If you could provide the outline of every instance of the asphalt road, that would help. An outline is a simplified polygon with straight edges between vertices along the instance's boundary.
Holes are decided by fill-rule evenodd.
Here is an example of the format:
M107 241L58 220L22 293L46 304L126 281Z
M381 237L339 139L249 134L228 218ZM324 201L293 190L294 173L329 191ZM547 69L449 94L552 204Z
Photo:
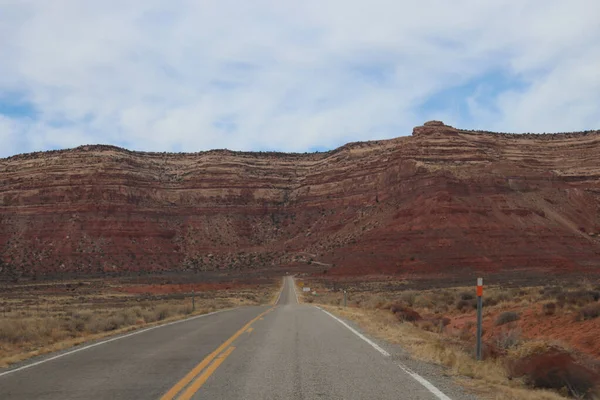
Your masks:
M414 372L415 364L409 369L390 348L384 349L343 322L312 305L298 304L291 277L286 277L277 306L249 307L239 308L156 328L62 355L22 369L0 373L0 399L285 399L472 399L435 370L419 375Z

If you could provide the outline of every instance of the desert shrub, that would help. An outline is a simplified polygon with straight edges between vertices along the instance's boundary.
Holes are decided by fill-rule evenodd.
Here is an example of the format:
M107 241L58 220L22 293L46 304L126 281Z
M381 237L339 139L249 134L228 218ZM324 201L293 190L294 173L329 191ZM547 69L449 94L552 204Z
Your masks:
M477 307L477 301L474 299L468 300L464 300L460 299L456 304L456 308L461 311L465 312L472 309L476 309Z
M131 309L126 309L119 311L114 317L119 323L119 327L131 325L135 324L136 320L139 318L135 310Z
M494 306L498 304L498 301L496 297L490 297L483 299L483 304L486 306Z
M79 319L72 318L72 319L67 320L65 323L65 329L70 332L81 332L85 331L86 327L86 321Z
M423 321L418 321L418 327L422 329L429 332L434 332L436 329L436 327L431 320L421 320Z
M442 304L449 306L453 305L455 301L455 298L454 293L448 290L445 290L438 292L439 303Z
M109 315L103 314L97 314L92 316L86 324L86 330L92 333L97 333L113 331L124 327L136 324L138 317L130 310L122 310Z
M523 378L526 384L535 388L545 389L566 390L572 396L577 398L594 399L597 392L597 387L600 377L597 373L581 364L576 361L571 354L561 349L551 348L541 353L537 353L518 358L509 363L509 373L510 377L514 377Z
M50 318L33 318L29 319L6 319L0 320L0 342L6 342L14 344L41 342L47 342L55 339L59 339L65 336L61 328L58 320Z
M500 314L497 318L494 325L498 326L502 325L519 320L520 318L519 314L515 312L509 311Z
M182 313L185 315L189 315L193 313L194 311L191 304L187 304L189 305L184 305L182 308Z
M400 295L400 299L402 302L407 304L407 305L412 307L417 296L417 292L412 290L407 290L409 291L403 291Z
M594 304L589 304L585 306L581 309L579 310L578 319L583 320L587 320L594 319L600 317L600 303L592 303Z
M540 290L540 294L541 294L543 298L550 299L554 298L555 299L559 296L565 293L562 287L558 286L547 286Z
M485 297L484 296L483 301L486 306L492 306L505 302L509 301L510 299L509 295L503 292L498 294L490 296Z
M143 320L147 323L149 323L157 321L157 316L153 309L147 309L142 311L142 316Z
M427 319L428 324L428 328L430 324L430 331L441 332L439 333L443 332L445 327L449 325L451 321L449 318L445 317L435 317ZM420 327L426 330L429 330L422 327Z
M159 306L156 310L156 320L161 321L168 318L174 314L173 312L173 308L168 306L169 305L161 305L163 306Z
M412 306L419 308L430 308L434 307L435 303L435 302L431 295L423 294L421 294L414 299Z
M104 322L102 326L103 327L102 331L111 331L116 330L125 325L123 316L118 315L112 315L114 316L110 316L104 320Z
M521 297L527 294L526 293L523 289L517 288L512 288L508 290L507 295L510 298L516 300L520 297Z
M422 319L421 315L413 309L409 307L402 304L395 304L390 307L390 311L401 321L409 322L413 322L418 321Z
M139 318L143 317L143 310L141 307L137 306L131 309L131 312L136 316L134 317Z
M164 304L154 308L144 309L140 307L135 307L128 309L124 309L113 313L109 315L103 314L93 314L87 315L82 319L86 324L86 330L92 333L106 332L129 326L138 325L142 323L149 323L163 320L176 315L187 315L193 312L191 304L183 305L176 305Z
M463 325L457 335L460 340L464 342L467 342L471 340L474 336L474 331L475 323L471 321L469 321Z
M459 295L460 300L464 300L466 301L475 299L475 294L470 292L461 292Z
M600 292L597 291L583 290L574 291L565 293L565 303L575 306L583 306L590 303L600 300Z
M566 295L563 293L560 294L556 296L557 304L558 307L562 308L565 306L566 302Z
M449 311L449 309L448 305L441 303L443 304L440 304L436 303L433 307L432 309L435 314L441 314L445 313Z
M552 302L550 303L546 303L542 305L542 312L547 316L554 315L556 311L557 305L557 304Z
M90 311L70 311L66 313L67 320L63 322L63 328L67 331L73 333L78 333L86 331L88 323L94 314Z
M90 311L77 311L72 314L72 318L84 321L88 321L93 317L94 313Z
M95 315L87 322L86 326L86 330L92 333L95 333L104 332L108 330L108 326L107 319L105 315Z
M389 304L386 308L386 306L388 302L384 297L380 296L373 296L368 299L365 304L366 304L367 308L372 308L376 309L389 308Z
M495 345L500 349L506 350L517 347L521 343L521 339L522 331L519 327L515 329L511 329L503 330L496 334L494 338Z

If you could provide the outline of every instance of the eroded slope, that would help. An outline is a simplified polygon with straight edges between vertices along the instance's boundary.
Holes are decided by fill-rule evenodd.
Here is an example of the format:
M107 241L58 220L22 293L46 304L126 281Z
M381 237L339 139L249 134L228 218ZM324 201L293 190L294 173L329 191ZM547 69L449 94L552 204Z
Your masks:
M4 264L0 274L11 279L53 273L103 274L130 271L204 270L265 268L288 263L311 263L338 274L439 272L448 273L466 268L495 270L532 268L556 270L595 269L600 263L600 132L545 135L511 135L459 130L434 121L416 128L412 136L383 141L348 144L332 152L312 154L252 153L218 151L190 154L139 153L108 146L86 146L71 150L22 155L0 160L0 250Z

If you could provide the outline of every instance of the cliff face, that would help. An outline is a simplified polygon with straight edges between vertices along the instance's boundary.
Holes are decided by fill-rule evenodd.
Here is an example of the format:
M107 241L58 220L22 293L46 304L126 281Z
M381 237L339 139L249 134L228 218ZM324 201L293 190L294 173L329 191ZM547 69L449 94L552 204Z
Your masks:
M332 152L302 155L275 153L243 153L216 151L192 154L139 153L108 146L86 146L71 150L22 155L0 160L0 276L7 278L65 273L102 274L135 271L240 270L298 262L331 266L330 273L357 273L450 272L456 269L503 270L542 268L553 270L600 268L600 132L541 135L513 135L459 130L433 121L415 129L412 136L390 140L348 144Z

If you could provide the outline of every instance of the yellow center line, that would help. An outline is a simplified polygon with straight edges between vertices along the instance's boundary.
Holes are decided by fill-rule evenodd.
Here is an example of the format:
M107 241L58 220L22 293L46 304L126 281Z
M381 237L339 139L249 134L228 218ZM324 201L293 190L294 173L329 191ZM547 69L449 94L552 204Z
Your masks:
M161 400L171 400L199 374L226 348L232 344L239 336L255 322L264 315L273 310L273 308L270 308L257 316L249 322L204 359L183 378L170 389L166 394L161 397Z
M201 387L206 381L223 362L233 351L236 347L231 347L223 353L202 373L187 389L177 400L189 400Z
M249 327L246 331L247 333L251 333L254 329L255 328Z

